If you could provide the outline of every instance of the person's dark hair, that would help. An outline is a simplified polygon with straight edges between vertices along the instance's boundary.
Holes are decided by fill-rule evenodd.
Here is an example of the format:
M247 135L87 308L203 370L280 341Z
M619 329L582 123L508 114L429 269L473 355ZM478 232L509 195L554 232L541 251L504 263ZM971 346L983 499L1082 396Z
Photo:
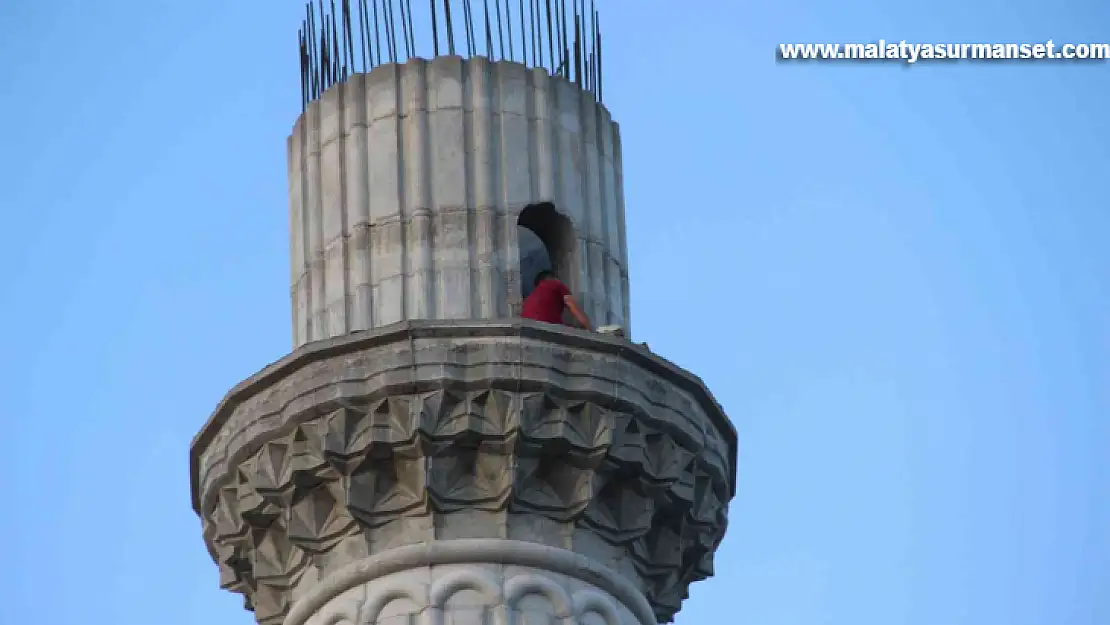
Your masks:
M546 270L542 270L538 272L534 280L534 286L538 286L541 282L547 279L557 279L554 273L550 271Z

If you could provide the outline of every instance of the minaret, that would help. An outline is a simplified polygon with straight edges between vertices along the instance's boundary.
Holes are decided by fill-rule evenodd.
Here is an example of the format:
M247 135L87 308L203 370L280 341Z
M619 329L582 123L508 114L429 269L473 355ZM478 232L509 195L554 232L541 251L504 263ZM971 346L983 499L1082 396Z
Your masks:
M410 0L342 1L339 8L310 5L300 39L303 109L288 140L292 285L293 352L232 388L191 445L192 500L224 588L239 592L262 625L493 625L534 624L646 625L673 620L691 583L709 576L735 485L736 432L700 379L629 340L629 285L619 131L601 100L603 74L597 12L575 0L484 1L435 0L416 17ZM571 288L595 324L623 327L624 333L599 333L519 319L520 304L536 271L548 265ZM434 41L431 60L417 57L412 24L422 23Z

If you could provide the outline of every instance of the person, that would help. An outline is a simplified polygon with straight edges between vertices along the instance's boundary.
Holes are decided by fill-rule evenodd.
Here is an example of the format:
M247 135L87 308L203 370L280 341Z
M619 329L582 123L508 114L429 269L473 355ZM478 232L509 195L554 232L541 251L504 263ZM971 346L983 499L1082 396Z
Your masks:
M554 324L563 324L563 310L568 310L573 318L585 329L591 329L589 320L577 304L566 285L562 282L550 271L544 270L539 272L534 281L534 289L524 300L521 314L523 318Z

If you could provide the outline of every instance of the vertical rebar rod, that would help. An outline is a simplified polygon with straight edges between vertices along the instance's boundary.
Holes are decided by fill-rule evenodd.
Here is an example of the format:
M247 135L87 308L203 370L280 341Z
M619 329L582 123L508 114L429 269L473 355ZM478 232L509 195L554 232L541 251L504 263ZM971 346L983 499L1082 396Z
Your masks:
M559 0L553 0L551 11L552 19L552 28L551 37L553 50L552 67L552 72L558 76L561 60L561 44L559 24L560 24L559 11L560 5Z
M592 93L597 93L597 57L594 56L593 49L589 53L589 87L588 91Z
M411 1L413 0L404 0L406 7L406 11L408 23L408 29L410 41L411 56L416 56L416 50L415 33L413 21L413 15Z
M557 0L560 4L561 8L559 13L561 22L560 31L561 29L561 65L562 77L569 80L570 72L569 62L570 56L567 29L567 24L568 20L566 12L566 0Z
M389 34L390 50L390 61L396 64L400 55L396 38L396 25L393 8L393 0L383 0L386 6L385 10L388 30Z
M461 10L462 25L464 33L465 53L468 57L471 53L470 35L469 28L468 13L469 13L467 0L461 0L462 7Z
M554 44L552 18L552 5L551 0L545 0L546 6L546 18L548 49L548 59L551 66L552 73L556 64L554 53Z
M525 23L524 0L519 0L520 21L521 31L522 57L522 63L528 65L527 42L526 38L527 30L525 27Z
M581 20L576 7L575 20L575 37L574 41L575 67L575 77L574 82L581 88L583 84L582 69L582 55L580 34L581 30L580 22Z
M398 9L400 13L400 18L402 33L402 37L404 45L406 58L412 55L410 44L405 0L399 0L398 5Z
M498 34L498 38L500 57L501 61L505 59L505 50L501 10L501 4L500 0L494 0L494 3L496 11L496 19Z
M339 16L333 9L331 20L332 32L333 75L333 84L343 80L342 71L342 56L340 34L341 30L338 22Z
M318 66L317 70L320 76L319 91L320 96L327 88L327 79L326 64L329 53L327 39L327 30L328 30L326 13L324 9L323 0L317 0L317 6L320 21L319 30L316 34L318 43L318 56L317 60Z
M513 25L511 11L510 0L505 0L505 12L506 28L508 39L509 58L511 62L515 60L515 52L513 44Z
M461 25L463 29L463 47L465 51L463 54L468 56L470 54L469 35L466 12L467 14L467 10L466 0L461 0L461 9L459 14L461 18Z
M367 47L366 28L366 22L364 14L364 4L363 0L357 0L356 9L358 13L359 29L359 47L362 60L362 71L367 72L370 70Z
M584 72L583 89L585 91L590 91L590 84L591 56L585 41L583 41L583 68ZM585 26L583 30L586 30Z
M344 73L348 75L352 74L356 71L355 67L356 63L353 47L354 39L352 33L352 24L350 8L350 0L342 0L343 5L345 38L346 58Z
M308 4L309 9L310 31L308 38L310 47L310 67L312 87L312 99L317 99L321 90L321 77L319 71L319 45L315 9L310 1Z
M309 100L315 99L315 76L314 69L315 65L314 54L314 44L313 40L315 32L312 16L312 2L307 2L305 11L306 15L305 19L307 26L305 34L308 59L307 65Z
M397 0L397 11L401 13L401 41L405 49L404 55L401 53L401 49L397 47L397 60L400 61L408 56L408 25L405 21L405 0ZM390 4L394 3L390 0Z
M489 0L483 0L483 10L485 31L486 43L486 56L491 60L495 60L495 56L493 50L493 39L489 11Z
M395 0L387 0L389 12L389 25L391 36L393 43L393 56L392 61L395 63L400 62L403 55L401 47L396 40L396 35L398 34L397 21L397 15L394 6ZM403 23L402 28L403 31Z
M592 92L596 94L597 90L598 66L597 30L598 26L597 19L597 12L595 6L595 0L590 0L591 4L591 18L592 30L591 37L592 61L593 65L591 71L593 86Z
M537 54L536 32L535 25L535 0L528 0L529 5L528 9L529 13L529 22L528 26L529 32L529 38L531 46L532 64L535 65L540 65L540 60Z
M584 90L590 92L592 88L592 54L586 46L584 41L584 46L585 54L584 59L585 83Z
M465 0L465 5L468 39L470 47L470 55L473 56L477 54L478 44L478 40L475 33L474 26L473 4L473 0Z
M592 18L584 13L583 31L584 69L586 78L585 83L585 91L592 91L592 64L593 60L592 53ZM583 0L583 9L585 12L585 0Z
M304 60L304 51L302 43L302 31L306 28L303 26L298 29L298 62L300 71L299 75L301 83L302 93L302 106L305 104L306 98L304 91L304 71L305 67Z
M599 102L603 102L603 71L602 52L603 48L602 43L602 32L599 24L598 26L597 35L598 72L597 98Z
M555 47L554 56L552 59L552 72L558 74L559 64L563 63L563 41L558 29L558 13L559 5L558 0L554 0L552 11L552 41Z
M572 68L572 76L571 81L579 85L580 65L578 58L580 52L579 47L579 39L580 17L578 9L578 0L571 0L572 5L573 27L572 39L570 43L570 47L572 55L569 60Z
M432 25L433 52L434 56L439 57L439 50L438 27L437 21L436 0L430 0L430 12Z
M339 27L341 38L341 42L342 72L344 79L350 66L350 61L348 53L348 42L350 41L349 32L349 0L340 0L340 15L341 21Z
M592 32L592 19L591 24L587 30L586 35L590 40L585 46L587 51L586 56L586 90L592 93L593 91L594 69L594 57L591 32Z
M320 42L321 55L320 53L321 94L326 91L330 84L330 44L327 36L329 25L329 19L326 13L321 13L323 21L321 25Z
M455 52L453 29L450 7L450 0L444 0L445 14L448 43L449 55L454 56Z
M382 28L385 29L381 34L385 39L385 46L388 62L395 63L397 60L397 38L393 31L393 3L387 0L382 0Z
M537 66L541 64L541 60L537 54L537 45L536 36L537 34L535 26L536 19L535 14L535 0L529 0L529 36L531 43L532 63Z
M331 50L332 70L332 83L339 81L341 58L339 47L338 36L337 14L335 0L329 0L331 9L329 17L330 21Z
M334 27L334 13L328 13L326 19L326 43L328 55L327 70L327 87L330 88L336 82L335 67Z
M544 46L544 27L543 29L544 19L543 12L544 4L543 0L535 0L536 28L537 36L536 36L540 61L538 66L546 68L550 60L545 53Z
M464 16L464 31L466 42L467 55L471 57L474 53L474 43L472 35L471 20L471 8L469 0L462 0Z
M373 68L373 51L370 42L370 23L365 0L358 0L358 7L360 18L360 34L364 63L364 67L363 71L368 72Z
M298 52L300 68L301 105L303 114L307 106L308 97L306 87L306 70L304 42L302 30L298 29Z
M372 5L373 26L374 36L374 50L371 52L376 52L376 58L371 56L375 66L380 65L382 53L380 32L380 25L378 11L378 0L369 0Z
M581 30L579 38L579 43L581 50L581 86L583 90L588 90L589 80L589 51L587 42L588 34L588 17L586 11L585 0L581 0L580 5L580 26Z
M308 27L305 33L305 41L307 58L306 61L306 76L309 103L317 98L318 79L316 71L316 52L315 29L315 21L314 17L308 20Z
M317 78L317 98L322 94L325 89L325 84L326 76L324 70L324 60L326 57L326 52L324 36L324 23L315 23L313 37L316 50L316 55L314 68ZM322 10L319 15L315 20L323 20L324 16Z
M327 90L329 78L327 69L330 56L330 51L327 39L328 25L327 13L321 12L320 16L322 21L320 25L320 31L318 35L318 43L320 51L318 61L319 64L318 71L320 75L320 94Z
M395 58L395 37L392 36L392 23L390 17L390 8L387 4L387 0L381 0L381 21L383 30L382 35L385 40L386 54L384 62L393 62Z
M589 27L585 29L584 38L584 44L588 57L587 67L588 83L587 90L593 93L594 75L595 68L594 64L595 60L593 46L593 19L592 12L588 13L589 23Z

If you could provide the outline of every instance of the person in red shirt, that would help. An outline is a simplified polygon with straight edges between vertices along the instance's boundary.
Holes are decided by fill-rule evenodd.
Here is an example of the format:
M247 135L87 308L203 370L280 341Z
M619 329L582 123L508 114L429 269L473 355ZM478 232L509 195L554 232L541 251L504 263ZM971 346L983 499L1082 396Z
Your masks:
M591 328L589 320L579 307L570 293L569 289L549 271L542 271L535 277L534 290L524 299L521 317L553 324L563 324L563 312L565 308L582 327L587 330Z

